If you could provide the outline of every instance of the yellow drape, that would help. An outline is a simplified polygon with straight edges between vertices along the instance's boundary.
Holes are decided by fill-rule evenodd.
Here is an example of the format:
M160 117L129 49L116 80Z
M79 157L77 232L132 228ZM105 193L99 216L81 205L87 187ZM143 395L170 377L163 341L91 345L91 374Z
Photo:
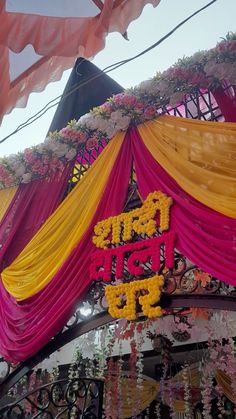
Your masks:
M224 395L233 403L235 403L234 398L234 394L231 385L231 381L230 379L223 371L217 370L215 376L216 380L222 389ZM199 366L194 364L194 365L190 366L190 375L189 375L191 387L200 388L201 376L199 369ZM185 404L184 400L175 400L174 403L175 408L176 412L184 412L185 410ZM183 373L183 369L181 372L176 375L173 379L173 381L183 381L182 375Z
M222 389L224 395L233 403L235 403L235 396L231 385L231 381L230 379L223 371L217 370L216 375L216 379L218 383Z
M127 379L122 387L122 400L123 418L130 418L133 414L134 408L134 404L139 407L139 412L141 412L147 408L156 397L159 391L159 383L154 381L143 380L142 386L142 390L138 390L138 388L133 386L131 381ZM133 400L130 404L129 400Z
M169 116L162 116L153 121L140 125L138 129L144 143L155 159L183 189L197 200L211 208L232 218L236 218L236 123L221 123L193 120Z
M200 382L201 378L199 370L199 365L193 364L188 368L188 376L191 387L199 388L200 386ZM174 402L174 407L176 412L180 413L184 413L185 409L185 401L183 400L175 399ZM180 372L176 374L174 378L172 379L173 383L178 382L183 382L183 371L185 370L181 370ZM168 399L167 401L167 405L169 403Z
M74 189L45 223L20 254L11 265L2 272L2 278L4 285L8 292L18 300L23 300L35 294L48 284L78 243L87 229L96 210L114 164L124 139L124 133L118 133L104 150L82 179L78 183Z
M7 210L16 192L17 188L6 188L8 189L4 189L0 190L0 221L1 221Z

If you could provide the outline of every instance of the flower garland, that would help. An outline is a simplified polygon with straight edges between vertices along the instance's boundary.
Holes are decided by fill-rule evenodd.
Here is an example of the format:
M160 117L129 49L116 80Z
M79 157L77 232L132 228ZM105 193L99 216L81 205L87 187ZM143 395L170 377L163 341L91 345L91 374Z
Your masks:
M225 80L232 85L236 85L236 35L232 33L227 35L226 39L217 44L215 48L205 51L198 52L191 57L182 58L174 65L162 73L158 73L154 78L143 82L138 86L120 94L115 95L102 105L92 110L77 121L73 120L64 128L49 135L43 143L16 154L11 155L0 159L0 189L15 186L21 183L28 183L34 179L51 176L55 172L60 173L69 161L74 160L81 147L85 147L89 150L97 147L100 141L108 141L120 130L126 130L131 123L138 124L154 119L158 114L157 110L166 105L175 106L184 100L185 95L195 92L200 89L209 89L213 91Z
M185 418L187 419L191 419L192 417L191 398L191 389L189 375L189 366L186 362L183 370L182 375L184 383L184 395L185 413Z

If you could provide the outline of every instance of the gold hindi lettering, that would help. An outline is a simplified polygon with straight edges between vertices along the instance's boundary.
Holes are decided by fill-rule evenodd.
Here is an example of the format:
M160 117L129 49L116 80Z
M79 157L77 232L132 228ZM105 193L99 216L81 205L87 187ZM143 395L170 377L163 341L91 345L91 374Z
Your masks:
M112 244L117 244L131 240L133 232L139 234L145 234L149 237L152 237L155 233L158 226L159 228L161 232L169 229L169 211L172 204L172 199L160 191L150 193L144 202L142 207L134 210L127 213L123 213L115 217L111 217L105 220L100 221L95 225L94 230L93 243L99 248L106 248ZM157 211L159 211L159 225L157 225L156 216Z
M108 311L113 318L125 318L128 320L136 320L136 308L137 302L140 304L143 314L149 318L158 317L162 315L161 307L156 305L160 301L161 288L164 283L164 279L162 275L157 275L150 278L131 282L114 286L110 285L105 287L105 293L108 304Z

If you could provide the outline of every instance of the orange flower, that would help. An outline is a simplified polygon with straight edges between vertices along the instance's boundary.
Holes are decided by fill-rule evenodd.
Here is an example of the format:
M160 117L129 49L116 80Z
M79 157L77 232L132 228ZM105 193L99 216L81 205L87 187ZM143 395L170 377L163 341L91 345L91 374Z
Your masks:
M208 320L209 318L209 311L207 309L203 308L191 308L191 313L193 318L195 319L199 318L200 319Z
M201 281L201 285L204 287L206 287L206 286L211 280L211 276L208 274L204 272L200 271L196 271L195 273L194 271L194 276L196 280Z

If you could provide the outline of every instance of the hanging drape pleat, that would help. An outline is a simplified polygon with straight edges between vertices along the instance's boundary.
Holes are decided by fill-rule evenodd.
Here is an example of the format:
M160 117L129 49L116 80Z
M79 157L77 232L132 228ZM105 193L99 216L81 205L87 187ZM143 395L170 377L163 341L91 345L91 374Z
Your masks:
M144 143L155 159L165 170L180 186L184 191L188 193L200 202L217 211L232 218L236 218L236 124L232 123L219 123L193 120L169 116L162 116L153 121L139 126L138 129Z
M225 90L221 87L218 87L218 88L214 90L213 94L222 113L226 122L236 122L236 102L235 91L234 93L235 86ZM232 95L230 95L230 90L232 90Z
M86 218L90 219L90 223L80 240L55 275L41 291L27 300L17 302L0 283L0 352L6 359L16 362L27 359L45 345L65 324L73 313L80 300L91 283L89 275L89 266L91 254L95 249L92 239L94 225L100 220L120 213L123 209L127 193L131 169L131 160L130 141L125 141L120 149L123 135L119 135L111 141L118 143L116 149L120 151L111 171L104 166L104 172L109 171L110 175L104 192L94 209L95 213L89 213L85 210L80 218L80 222L75 229L84 223ZM77 195L76 202L76 210L78 215L79 209L93 200L92 195L98 196L96 190L99 186L99 180L94 174L93 166L96 168L100 161L96 161L89 170L85 177L89 183L89 195ZM110 166L109 161L112 157L112 148L106 148L103 153L110 150L106 155L106 164ZM36 237L42 239L35 250L37 252L44 241L40 232ZM68 224L71 213L67 211L67 220ZM35 271L35 281L37 281L37 271ZM37 258L32 261L37 265ZM59 240L56 244L60 247ZM67 204L63 202L62 207Z
M144 378L142 382L142 390L135 385L134 384L132 379L123 377L121 383L122 409L121 415L120 419L133 417L133 413L138 405L138 413L140 413L150 406L150 405L157 396L159 392L160 388L160 383L153 380L148 380ZM112 401L113 411L117 413L118 405L118 401L116 395L115 386L118 384L114 376L114 382L113 386L114 394L114 398Z
M18 300L26 299L40 291L53 277L58 271L86 231L95 212L109 178L113 166L115 162L124 138L124 133L119 133L108 145L98 158L95 165L92 165L90 169L73 190L52 215L9 267L2 272L2 281L7 291Z
M2 220L10 204L13 199L17 189L18 188L9 188L0 190L0 221Z
M171 208L171 228L176 231L177 239L176 248L193 263L220 280L236 286L236 248L235 244L236 230L236 220L214 211L197 201L183 190L179 185L160 165L149 151L140 136L139 132L144 133L144 128L138 132L135 128L131 133L135 167L137 178L138 188L142 198L145 199L149 193L155 190L160 190L173 198L173 205ZM155 143L155 137L151 137Z
M236 396L234 392L232 387L232 383L230 377L226 375L223 371L217 370L216 375L216 380L222 390L224 395L233 403L235 403Z
M0 224L0 241L1 245L0 252L0 269L10 265L46 220L52 213L61 201L68 183L68 180L71 173L73 162L70 163L62 173L56 173L48 179L44 179L36 180L26 185L20 185L17 190Z

